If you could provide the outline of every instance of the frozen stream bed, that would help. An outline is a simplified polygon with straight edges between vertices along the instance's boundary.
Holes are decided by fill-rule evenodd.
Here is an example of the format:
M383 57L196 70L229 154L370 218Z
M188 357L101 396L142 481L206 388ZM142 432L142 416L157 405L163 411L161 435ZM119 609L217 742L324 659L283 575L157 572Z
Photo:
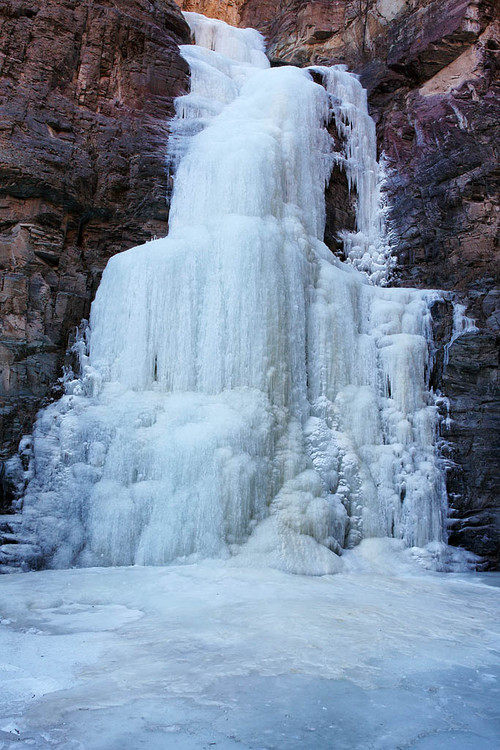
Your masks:
M498 593L495 575L415 574L408 568L393 576L357 568L357 572L313 578L286 574L275 570L239 568L220 561L181 566L50 570L2 577L0 586L0 748L132 750L282 748L347 748L491 749L499 747L495 708L498 703Z

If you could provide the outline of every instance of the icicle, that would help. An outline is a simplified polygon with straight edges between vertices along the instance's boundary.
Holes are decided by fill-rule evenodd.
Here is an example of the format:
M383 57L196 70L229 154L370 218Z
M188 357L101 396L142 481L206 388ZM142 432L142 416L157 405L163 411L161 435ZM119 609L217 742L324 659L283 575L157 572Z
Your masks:
M452 334L449 342L446 343L444 347L444 365L446 366L449 361L449 351L454 342L464 334L472 332L477 332L478 330L474 320L465 315L466 306L464 305L453 301L453 321Z

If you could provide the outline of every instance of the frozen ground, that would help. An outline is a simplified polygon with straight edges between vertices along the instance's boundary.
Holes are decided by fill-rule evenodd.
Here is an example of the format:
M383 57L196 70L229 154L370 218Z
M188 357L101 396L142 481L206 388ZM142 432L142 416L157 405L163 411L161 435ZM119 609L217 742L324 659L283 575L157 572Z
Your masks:
M0 578L0 747L75 750L265 749L417 748L421 750L487 750L499 747L495 708L498 697L498 633L494 630L499 598L494 575L413 574L409 569L393 576L361 571L315 578L290 575L279 571L232 567L222 561L164 568L94 568L19 574Z

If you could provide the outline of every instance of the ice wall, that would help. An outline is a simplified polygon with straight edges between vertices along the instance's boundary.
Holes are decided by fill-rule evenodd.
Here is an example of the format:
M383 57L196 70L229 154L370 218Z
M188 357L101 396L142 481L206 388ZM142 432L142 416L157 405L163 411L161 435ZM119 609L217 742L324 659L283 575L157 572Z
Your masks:
M259 34L186 13L197 43L181 49L192 70L192 92L178 100L172 140L172 160L177 164L168 236L115 256L108 262L91 313L89 351L82 353L82 376L68 380L64 397L40 413L34 435L33 477L24 500L25 527L39 545L44 563L52 566L154 564L216 555L313 575L340 570L342 550L369 536L395 537L417 547L443 540L445 506L441 472L435 452L436 410L427 386L430 292L379 287L372 283L385 273L373 125L366 111L366 100L358 81L342 69L325 70L326 87L314 82L309 71L291 67L269 68ZM346 138L345 167L358 196L358 237L349 246L350 263L340 264L322 242L325 218L324 189L337 155L325 126L333 110Z

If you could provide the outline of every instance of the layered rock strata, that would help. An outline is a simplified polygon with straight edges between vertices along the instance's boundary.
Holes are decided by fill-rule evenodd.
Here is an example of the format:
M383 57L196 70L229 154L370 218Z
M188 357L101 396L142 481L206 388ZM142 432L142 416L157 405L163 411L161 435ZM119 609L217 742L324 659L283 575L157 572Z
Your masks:
M88 311L106 260L113 254L166 231L168 178L165 164L168 124L173 114L173 99L188 87L188 67L179 54L177 44L188 40L188 28L172 0L119 0L82 3L78 0L1 0L0 5L0 406L1 458L6 458L15 448L22 434L30 431L36 411L49 396L61 373L62 362L71 332ZM11 490L5 479L0 504L9 505Z

